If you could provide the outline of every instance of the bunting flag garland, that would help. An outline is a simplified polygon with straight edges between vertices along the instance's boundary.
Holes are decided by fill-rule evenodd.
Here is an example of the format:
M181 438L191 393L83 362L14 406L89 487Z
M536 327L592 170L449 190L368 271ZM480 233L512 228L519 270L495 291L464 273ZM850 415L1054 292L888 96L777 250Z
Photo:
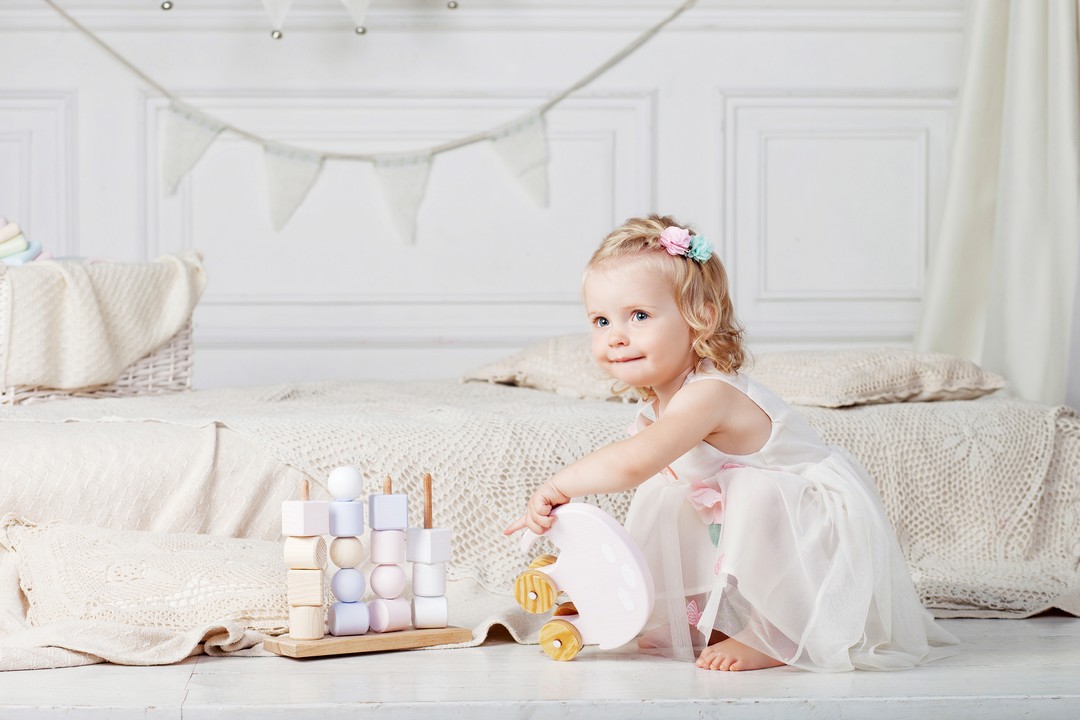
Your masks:
M343 4L350 14L356 27L362 27L368 11L370 0L342 0Z
M271 219L275 231L280 231L288 221L305 198L319 176L323 166L323 156L317 153L271 143L264 146L264 156L268 196Z
M164 146L161 158L161 182L167 195L175 194L183 177L192 169L220 132L224 129L225 125L187 106L175 102L161 112L162 134L164 138Z
M540 112L533 112L521 119L493 131L490 136L495 149L510 173L518 180L522 187L539 206L546 208L549 204L549 188L547 167L550 158L544 118Z
M292 0L262 0L262 3L271 23L272 28L280 31L284 24L285 19L292 3Z
M52 0L42 0L70 24L169 101L170 105L159 113L163 148L161 154L161 179L165 194L174 195L181 181L224 129L263 146L271 220L276 231L282 229L309 193L327 159L367 162L372 163L391 218L401 236L410 244L415 242L416 216L424 196L433 156L483 141L491 141L500 158L528 195L544 208L550 203L547 165L550 158L544 113L621 62L683 13L695 5L698 0L686 0L668 16L638 36L608 60L534 110L513 121L490 131L477 133L424 150L390 154L327 152L320 153L271 141L256 134L218 120L186 104L114 50ZM293 0L261 0L278 37ZM342 0L360 30L371 0Z
M432 154L403 153L392 155L382 155L374 157L374 168L387 206L394 224L402 238L411 245L415 242L416 215L424 196L432 159Z

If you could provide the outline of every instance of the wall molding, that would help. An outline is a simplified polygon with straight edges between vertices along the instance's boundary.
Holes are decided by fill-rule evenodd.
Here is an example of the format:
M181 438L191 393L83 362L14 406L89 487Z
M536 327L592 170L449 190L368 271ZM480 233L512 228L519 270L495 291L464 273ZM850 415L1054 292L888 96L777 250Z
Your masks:
M638 0L634 2L599 0L547 2L543 0L463 0L461 8L451 12L440 2L376 0L369 12L367 26L374 32L426 32L471 31L531 32L556 30L579 32L645 30L677 6L677 0ZM667 28L665 32L767 31L784 32L957 32L963 29L964 13L963 0L888 2L880 0L825 2L794 1L783 5L767 5L749 0L700 0L699 4ZM168 13L161 10L156 2L109 0L61 0L63 8L95 32L177 32L206 31L269 32L268 20L258 0L185 0ZM286 19L285 32L351 31L351 20L339 2L320 1L294 5ZM6 30L31 31L53 31L70 26L52 10L36 0L6 0L0 10L0 26Z

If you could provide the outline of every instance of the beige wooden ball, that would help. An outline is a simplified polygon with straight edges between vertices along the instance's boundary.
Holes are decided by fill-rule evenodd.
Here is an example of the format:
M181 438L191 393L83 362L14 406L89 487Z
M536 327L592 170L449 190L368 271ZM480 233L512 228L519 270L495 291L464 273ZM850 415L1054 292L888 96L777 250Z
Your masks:
M356 537L338 537L332 540L329 552L331 561L339 568L352 568L360 565L363 560L364 551L362 541Z

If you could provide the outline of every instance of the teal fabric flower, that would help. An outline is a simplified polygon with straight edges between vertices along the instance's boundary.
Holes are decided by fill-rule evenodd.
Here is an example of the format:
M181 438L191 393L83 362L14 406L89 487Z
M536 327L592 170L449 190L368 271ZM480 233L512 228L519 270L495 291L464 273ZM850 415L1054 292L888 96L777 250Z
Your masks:
M712 246L708 239L702 235L694 235L690 237L689 249L685 252L687 257L700 263L705 263L711 258L712 252Z

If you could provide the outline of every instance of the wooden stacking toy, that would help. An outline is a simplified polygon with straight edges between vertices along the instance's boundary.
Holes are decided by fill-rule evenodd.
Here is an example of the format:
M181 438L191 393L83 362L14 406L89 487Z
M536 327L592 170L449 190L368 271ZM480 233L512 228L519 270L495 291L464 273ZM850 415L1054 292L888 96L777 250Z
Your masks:
M322 536L328 529L329 515L326 501L310 501L308 483L305 478L301 487L299 500L282 502L282 531L286 538L284 549L284 559L287 570L287 599L289 606L289 637L300 640L315 640L324 637L323 608L323 585L322 580L327 554L325 541Z
M446 563L450 557L452 532L447 528L433 528L432 487L432 477L428 472L423 475L424 495L424 528L408 528L406 535L406 559L412 563L413 581L412 625L417 628L442 628L448 625L448 606L446 596Z
M560 549L559 556L538 556L514 582L514 597L521 607L532 613L544 613L553 607L560 592L565 592L571 601L559 604L552 619L540 629L540 644L549 657L561 661L572 660L585 644L597 644L602 649L616 648L633 639L644 626L652 610L655 596L653 580L643 555L625 529L603 510L584 503L569 503L551 510L556 519L544 536ZM528 552L539 537L526 529L522 541L522 550Z
M328 478L328 487L335 500L329 503L329 534L335 538L331 543L331 560L338 569L331 579L331 589L336 600L327 611L328 632L334 636L361 635L368 631L370 624L369 606L362 600L366 587L364 576L359 566L364 558L360 538L364 531L364 503L357 499L362 489L363 477L356 468L346 466L335 469Z
M360 536L364 531L364 502L358 500L364 477L354 467L336 468L327 479L333 502L309 501L306 481L302 484L301 501L285 501L282 508L282 528L286 538L284 552L287 567L290 634L264 640L264 648L279 655L299 658L406 649L467 642L473 638L469 629L446 626L445 569L450 552L450 530L431 528L430 475L425 475L425 529L408 529L407 496L393 493L390 477L384 481L383 493L368 496L369 557L374 567L366 583L359 567L364 559L364 548ZM407 555L414 560L414 582L424 594L416 596L413 603L402 597L408 581L403 566ZM329 583L337 602L325 609L322 579L328 556L337 569ZM376 597L369 602L362 601L367 585ZM332 537L328 552L324 534ZM406 530L410 549L406 554ZM323 635L328 624L330 636Z

